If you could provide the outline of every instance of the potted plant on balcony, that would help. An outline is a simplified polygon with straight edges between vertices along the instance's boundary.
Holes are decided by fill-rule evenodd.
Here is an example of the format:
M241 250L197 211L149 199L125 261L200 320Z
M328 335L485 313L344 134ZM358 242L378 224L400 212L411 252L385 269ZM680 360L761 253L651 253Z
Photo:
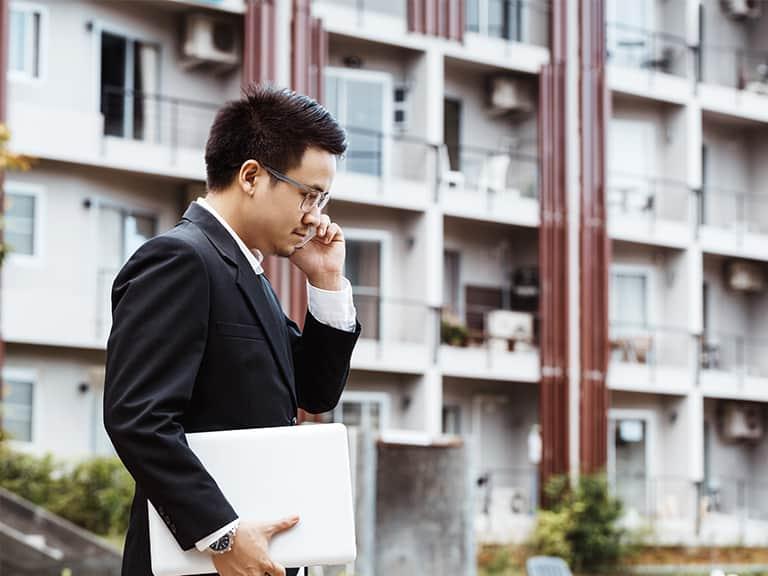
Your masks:
M450 313L443 313L441 320L441 343L453 346L466 347L468 342L468 329L456 316Z

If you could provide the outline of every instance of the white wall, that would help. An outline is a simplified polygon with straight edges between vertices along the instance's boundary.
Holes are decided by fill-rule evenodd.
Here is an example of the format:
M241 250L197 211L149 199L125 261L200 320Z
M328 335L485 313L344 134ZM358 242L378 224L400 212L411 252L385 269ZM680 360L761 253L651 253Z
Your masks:
M98 286L97 277L99 240L98 235L98 210L95 202L89 210L82 203L87 199L109 201L157 215L159 233L172 227L180 217L178 185L173 182L118 172L41 162L29 172L9 174L7 181L33 185L41 190L41 237L40 256L30 263L10 256L2 269L3 298L2 331L6 340L102 348L106 341L97 331L97 322L103 314L104 298L108 298L109 290Z
M103 352L94 352L31 347L10 344L7 349L5 369L31 371L37 377L33 390L33 440L31 444L17 444L21 448L41 454L50 452L61 458L73 458L91 454L93 447L93 435L102 433L102 425L96 411L96 404L101 402L101 391L91 385L84 393L79 390L80 383L92 384L92 371L102 368L105 360ZM100 426L98 431L94 430L95 422Z

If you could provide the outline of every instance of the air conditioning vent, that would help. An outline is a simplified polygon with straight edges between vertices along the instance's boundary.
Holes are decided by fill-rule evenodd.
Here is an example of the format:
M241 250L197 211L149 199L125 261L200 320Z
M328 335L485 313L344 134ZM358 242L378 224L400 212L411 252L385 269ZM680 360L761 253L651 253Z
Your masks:
M491 112L497 114L520 113L528 113L533 111L535 107L533 92L530 84L513 78L505 77L492 77L488 83L488 92L487 97L489 106Z
M762 11L762 4L763 0L721 0L721 6L724 12L730 17L736 20L755 19L760 18Z
M731 401L721 404L721 428L723 439L730 442L755 441L762 439L764 432L764 412L761 405L757 403L738 402Z
M726 262L725 273L727 286L733 290L747 292L759 292L763 290L765 281L763 270L759 264L753 262L738 260L735 260Z
M182 63L187 67L196 67L206 65L222 70L228 70L238 65L240 59L239 40L236 26L230 20L209 15L192 13L186 16L182 44Z

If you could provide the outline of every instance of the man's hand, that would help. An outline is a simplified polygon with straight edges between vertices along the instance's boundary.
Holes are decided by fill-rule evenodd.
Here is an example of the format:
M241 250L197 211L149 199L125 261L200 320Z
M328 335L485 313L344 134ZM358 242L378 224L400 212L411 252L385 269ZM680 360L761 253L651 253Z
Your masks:
M274 523L264 524L242 521L237 530L232 548L229 552L213 555L213 562L218 574L222 576L285 576L286 572L284 567L271 560L268 553L269 544L273 536L290 529L300 521L297 515Z
M345 257L345 245L343 233L338 224L332 222L328 215L311 212L305 215L303 223L308 226L316 226L316 235L309 243L294 252L290 259L294 264L306 274L311 285L317 288L334 291L342 289L342 275Z

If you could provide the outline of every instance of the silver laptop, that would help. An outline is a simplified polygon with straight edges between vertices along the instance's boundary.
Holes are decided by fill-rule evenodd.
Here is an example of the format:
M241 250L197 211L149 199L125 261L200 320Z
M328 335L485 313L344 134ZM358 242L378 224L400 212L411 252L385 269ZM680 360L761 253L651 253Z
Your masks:
M310 425L187 434L189 445L215 480L242 520L272 522L294 515L300 515L300 521L295 527L274 537L270 546L270 557L286 567L347 564L355 559L356 549L349 452L346 428L340 424ZM149 503L149 529L152 571L157 576L174 576L204 574L215 572L210 554L192 550L183 552L153 506Z

